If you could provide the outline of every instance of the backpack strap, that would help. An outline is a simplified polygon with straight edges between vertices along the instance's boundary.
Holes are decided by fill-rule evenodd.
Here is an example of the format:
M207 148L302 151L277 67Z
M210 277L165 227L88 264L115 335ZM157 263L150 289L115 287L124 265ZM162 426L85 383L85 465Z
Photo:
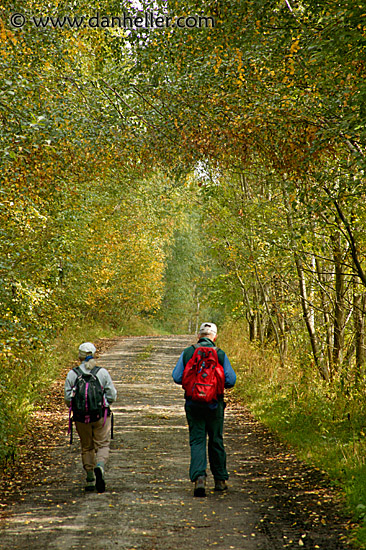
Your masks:
M69 411L69 420L68 431L68 435L70 435L70 445L72 444L73 438L73 433L72 416L72 405L70 402Z
M81 376L84 374L85 374L80 367L81 366L77 366L72 369L77 375L77 376ZM92 369L90 370L90 374L91 372L95 377L101 368L101 367L96 366Z
M196 344L191 345L196 349L198 349L200 347L205 347L209 348L214 349L217 351L220 349L218 348L214 345L215 346L208 346L201 344L198 343Z
M103 407L104 411L103 418L104 418L103 422L103 426L104 426L108 415L109 409L109 408L106 404L104 390L102 383L101 385L103 392ZM97 377L97 373L101 370L101 367L95 366L90 372L96 377ZM113 433L113 429L112 427L112 431Z

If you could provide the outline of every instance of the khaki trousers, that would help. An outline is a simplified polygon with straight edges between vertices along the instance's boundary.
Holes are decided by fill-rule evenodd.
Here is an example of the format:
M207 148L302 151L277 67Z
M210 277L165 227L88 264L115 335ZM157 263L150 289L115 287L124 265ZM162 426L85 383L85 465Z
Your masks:
M83 466L86 472L93 470L98 462L106 463L108 459L109 454L111 427L111 417L108 416L103 427L104 418L97 421L86 424L81 422L75 421L76 430L80 438L81 446L81 454Z

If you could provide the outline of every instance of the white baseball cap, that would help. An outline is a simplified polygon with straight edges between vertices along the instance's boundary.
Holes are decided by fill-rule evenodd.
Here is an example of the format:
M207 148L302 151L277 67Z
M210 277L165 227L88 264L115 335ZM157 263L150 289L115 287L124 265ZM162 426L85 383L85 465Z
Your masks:
M79 357L84 358L90 355L94 356L96 349L93 343L87 342L83 343L79 346Z
M217 333L217 326L213 323L204 323L200 326L199 333L199 334L212 333L216 335Z

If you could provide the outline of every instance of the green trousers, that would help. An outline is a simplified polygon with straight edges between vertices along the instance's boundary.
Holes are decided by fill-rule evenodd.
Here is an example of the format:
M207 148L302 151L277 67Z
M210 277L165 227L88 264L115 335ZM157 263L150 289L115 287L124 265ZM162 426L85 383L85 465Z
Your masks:
M185 405L186 416L189 428L189 436L191 455L190 471L189 472L191 481L195 481L198 477L206 475L207 461L206 446L207 436L208 434L208 452L210 467L212 473L215 479L222 480L227 480L229 476L226 467L226 454L223 441L223 434L224 412L225 404L221 399L216 409L210 409L207 405L203 405L191 403Z

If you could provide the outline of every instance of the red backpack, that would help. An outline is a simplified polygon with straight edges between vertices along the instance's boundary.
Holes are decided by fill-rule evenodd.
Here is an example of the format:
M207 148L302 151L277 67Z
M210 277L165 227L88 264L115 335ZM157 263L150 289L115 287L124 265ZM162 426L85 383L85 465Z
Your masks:
M223 367L219 362L216 347L202 347L196 344L193 356L187 363L184 370L182 380L182 386L185 391L186 398L191 399L196 402L205 403L211 403L218 400L216 399L224 394L225 377Z

